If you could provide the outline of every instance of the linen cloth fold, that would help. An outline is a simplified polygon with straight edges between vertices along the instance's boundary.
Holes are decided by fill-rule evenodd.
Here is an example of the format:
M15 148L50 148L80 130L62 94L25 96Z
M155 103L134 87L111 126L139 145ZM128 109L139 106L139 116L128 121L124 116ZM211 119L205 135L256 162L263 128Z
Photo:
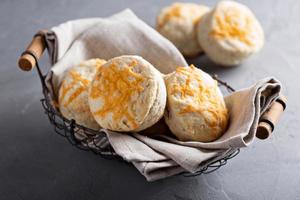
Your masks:
M251 87L240 90L225 97L225 101L230 113L230 123L228 129L220 138L215 141L206 143L198 142L183 142L169 136L161 135L164 140L149 137L135 133L127 134L111 132L107 130L103 130L107 135L110 143L113 147L117 154L121 155L126 160L133 163L136 168L145 176L148 181L152 181L174 175L186 171L193 173L218 159L230 154L238 148L246 147L254 141L256 130L260 116L278 96L281 88L280 82L273 78L266 78L259 81Z
M230 123L228 128L222 137L215 141L207 143L195 142L182 142L166 134L158 132L155 137L151 137L137 133L119 133L103 129L101 131L106 133L108 141L99 141L99 145L111 145L117 154L133 164L148 181L153 181L187 171L192 173L229 154L239 148L248 146L253 142L259 118L261 115L279 95L281 88L280 82L274 78L265 78L250 87L235 92L224 98L230 113ZM48 49L52 63L54 64L46 78L46 84L54 99L56 98L58 89L66 71L83 60L98 57L107 60L116 56L125 55L140 55L154 65L157 69L163 73L169 73L175 70L176 66L187 66L186 61L174 45L137 17L128 9L108 18L95 18L70 21L53 28L52 31L45 35Z

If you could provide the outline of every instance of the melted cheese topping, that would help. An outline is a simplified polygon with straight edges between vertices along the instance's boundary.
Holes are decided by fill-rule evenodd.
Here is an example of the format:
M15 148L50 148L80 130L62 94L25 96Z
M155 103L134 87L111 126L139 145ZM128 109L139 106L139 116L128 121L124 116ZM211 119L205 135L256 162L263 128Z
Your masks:
M228 113L224 102L218 94L217 80L213 86L208 86L201 77L203 75L193 66L189 67L179 67L176 69L175 76L177 74L185 77L185 82L181 84L178 80L176 83L172 84L168 91L170 95L180 94L181 98L183 99L188 97L192 99L192 105L191 103L182 108L181 109L178 114L195 113L201 114L205 121L212 130L212 134L217 135L220 131L220 127L223 131L226 127L227 123L227 117ZM196 80L198 88L192 87L191 82Z
M180 18L182 17L181 12L181 7L183 7L179 4L175 4L168 8L168 9L165 14L164 14L162 19L158 21L158 27L160 28L164 26L167 22L173 18Z
M158 28L160 28L164 26L167 22L173 19L181 19L179 18L186 19L191 18L191 19L193 23L194 24L198 23L202 14L203 13L199 11L200 9L194 5L178 3L176 3L169 7L168 7L161 20L158 20ZM185 9L188 14L186 14L184 13Z
M65 101L63 105L66 107L67 106L72 102L83 92L88 91L89 85L91 81L90 80L83 77L79 72L74 69L73 69L68 72L67 77L68 75L71 80L69 84L65 78L63 81L60 90L59 102L63 102L65 98L67 93L74 88L76 88L70 96ZM102 59L93 59L85 61L78 65L81 67L85 67L90 66L96 68L92 70L96 72L99 67L103 65L106 61Z
M254 45L253 41L249 38L249 32L250 34L253 30L253 20L250 16L246 14L241 12L238 8L232 7L229 8L231 9L227 8L228 9L222 11L223 16L220 14L216 15L215 13L214 18L216 22L216 26L214 26L212 31L209 33L217 39L222 40L228 38L232 38L237 39L246 44L250 46Z
M113 119L118 121L126 118L130 124L133 128L137 128L138 126L135 120L134 116L132 116L130 109L130 103L132 96L137 94L143 91L144 89L141 85L145 79L141 74L135 73L132 69L138 64L136 60L133 60L128 66L121 68L118 67L117 64L113 63L108 66L99 69L91 88L90 97L94 99L99 98L103 99L103 104L99 110L93 113L96 116L105 117L108 113L112 113Z
M60 92L60 96L59 101L62 102L69 91L77 85L78 85L78 87L69 97L65 102L65 103L62 105L67 106L84 91L87 91L90 81L89 80L82 77L79 73L74 70L71 70L68 72L72 80L68 85L66 81L67 80L63 80Z

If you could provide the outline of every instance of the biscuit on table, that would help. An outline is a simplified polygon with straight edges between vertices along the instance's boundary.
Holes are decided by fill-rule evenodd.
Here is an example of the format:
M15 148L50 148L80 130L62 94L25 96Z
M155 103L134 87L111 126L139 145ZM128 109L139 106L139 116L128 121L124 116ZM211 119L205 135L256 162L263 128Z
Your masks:
M197 40L196 30L196 26L199 21L204 14L209 11L208 7L191 3L175 3L170 6L163 9L159 14L157 18L157 25L156 27L159 32L173 43L179 50L184 56L192 57L202 52L202 49Z
M111 59L99 69L95 76L89 91L89 105L94 117L101 127L114 131L135 132L143 130L155 124L163 115L166 103L166 90L163 78L159 71L156 69L148 62L141 57L137 56L119 56Z
M216 5L216 7L202 17L201 21L199 22L197 31L198 41L209 58L216 63L226 66L231 66L240 64L244 60L252 54L259 51L262 47L264 43L264 33L260 24L250 9L239 3L231 1L222 1Z
M171 131L179 140L186 141L190 141L209 142L217 139L223 134L227 126L228 120L228 112L221 92L219 89L216 81L206 73L201 70L194 67L193 65L189 67L180 67L174 72L166 76L165 80L167 91L167 106L165 114L165 120Z
M59 108L62 115L68 119L74 119L78 124L92 129L96 129L100 128L94 119L90 111L88 101L88 91L90 83L97 70L100 66L107 61L100 59L91 59L80 63L80 64L69 69L64 78L60 87L59 92L58 98Z

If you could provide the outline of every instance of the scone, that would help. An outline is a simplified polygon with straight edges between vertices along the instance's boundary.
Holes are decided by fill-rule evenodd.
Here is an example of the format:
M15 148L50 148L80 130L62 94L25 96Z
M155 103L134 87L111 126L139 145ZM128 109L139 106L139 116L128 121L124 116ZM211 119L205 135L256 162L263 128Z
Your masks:
M189 67L180 67L174 72L166 76L165 80L167 91L167 108L165 114L165 120L171 131L179 140L186 141L190 141L209 142L215 140L221 136L227 127L228 117L228 113L222 94L219 89L216 81L212 79L209 75L201 70L194 67L193 65Z
M156 69L148 62L141 57L137 56L120 56L110 60L99 69L95 76L89 91L89 102L90 108L94 117L100 126L107 129L115 131L128 132L130 131L135 132L146 129L158 121L163 115L166 103L166 90L162 76L158 70Z
M59 90L58 101L61 114L68 119L74 119L76 122L78 124L95 130L99 128L99 126L93 117L92 113L90 111L88 101L88 92L89 86L97 70L100 66L107 61L100 59L92 59L83 62L78 65L71 68L66 74L63 80Z
M225 66L231 66L240 64L244 60L252 54L259 51L262 47L264 43L264 33L260 24L250 9L243 5L232 1L222 1L217 4L215 8L203 16L202 19L198 25L197 34L199 43L212 61Z
M157 18L157 30L164 36L172 42L179 50L182 54L189 57L194 56L202 52L201 47L197 41L196 26L199 21L203 15L209 11L208 7L191 3L175 3L170 6L163 9L160 13Z

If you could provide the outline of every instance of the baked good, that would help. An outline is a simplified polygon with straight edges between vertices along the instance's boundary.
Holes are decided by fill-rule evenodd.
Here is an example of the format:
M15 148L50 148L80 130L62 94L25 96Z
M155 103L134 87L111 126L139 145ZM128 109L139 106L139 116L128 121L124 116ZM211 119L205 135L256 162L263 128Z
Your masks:
M264 43L264 32L259 22L249 8L239 3L231 1L222 1L216 5L216 7L202 17L202 19L198 25L197 34L199 43L202 47L209 58L216 63L226 66L231 66L240 64L244 60L252 54L259 51L262 47Z
M227 127L228 117L228 113L222 94L219 89L216 81L206 73L201 70L194 67L195 66L177 68L175 72L169 74L165 77L165 81L167 90L167 106L165 114L165 121L174 135L179 139L183 141L190 141L209 142L215 140L220 137Z
M163 78L159 71L156 69L148 62L141 57L137 56L119 56L111 59L98 70L91 85L89 93L89 103L91 111L99 125L104 128L115 131L128 132L130 131L135 132L146 129L158 121L163 115L166 103L166 91Z
M175 3L170 6L163 9L159 14L157 18L157 25L156 27L159 32L173 43L180 51L183 55L191 57L196 55L202 52L202 48L197 41L196 28L195 30L197 24L201 18L205 13L209 11L208 7L191 3Z
M91 59L80 63L80 64L69 69L64 78L61 84L58 95L58 99L59 109L62 115L68 119L74 119L77 124L93 129L99 129L99 126L94 119L90 111L88 103L88 89L91 81L97 70L100 66L107 61L100 59Z

